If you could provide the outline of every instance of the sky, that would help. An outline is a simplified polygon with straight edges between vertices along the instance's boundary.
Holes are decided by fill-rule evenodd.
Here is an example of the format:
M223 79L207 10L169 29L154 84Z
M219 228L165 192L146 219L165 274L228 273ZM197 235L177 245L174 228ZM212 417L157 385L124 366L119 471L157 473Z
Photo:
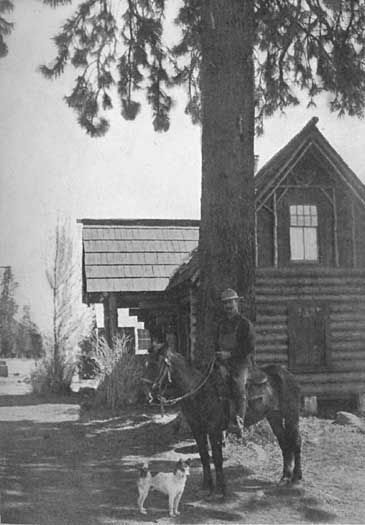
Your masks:
M73 70L69 70L57 81L46 80L37 70L40 64L51 62L55 55L55 48L51 38L72 11L70 5L54 9L44 6L40 0L15 0L15 9L11 16L16 28L8 39L9 54L0 61L0 265L11 265L18 284L17 298L20 305L29 303L35 320L45 332L51 327L51 298L45 276L46 261L49 256L57 217L68 217L74 227L77 246L81 248L81 232L75 221L80 218L167 218L198 219L200 215L200 127L192 125L189 117L184 114L185 96L182 90L175 90L175 102L170 130L164 134L154 133L149 110L145 107L135 122L124 122L118 108L111 114L111 129L104 138L91 138L78 126L75 115L62 99L72 88ZM318 100L317 108L306 109L305 104L265 121L265 134L256 140L255 153L259 155L259 167L282 147L314 116L319 116L318 128L360 178L365 183L365 121L347 117L339 119L328 111L328 101L325 96Z

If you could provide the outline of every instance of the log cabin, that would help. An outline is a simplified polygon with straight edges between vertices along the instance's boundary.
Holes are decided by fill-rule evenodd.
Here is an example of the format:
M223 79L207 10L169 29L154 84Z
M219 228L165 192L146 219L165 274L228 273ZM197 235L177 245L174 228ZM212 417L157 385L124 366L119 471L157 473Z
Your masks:
M306 399L357 399L361 409L365 406L365 186L317 128L318 119L314 118L255 174L256 235L256 328L257 336L256 357L258 364L277 363L289 368L297 376ZM175 333L177 350L193 359L195 351L199 264L197 250L199 235L199 220L155 220L151 219L107 220L81 219L83 227L83 300L87 303L100 302L104 304L105 326L110 337L116 332L116 308L127 308L151 329L159 325Z

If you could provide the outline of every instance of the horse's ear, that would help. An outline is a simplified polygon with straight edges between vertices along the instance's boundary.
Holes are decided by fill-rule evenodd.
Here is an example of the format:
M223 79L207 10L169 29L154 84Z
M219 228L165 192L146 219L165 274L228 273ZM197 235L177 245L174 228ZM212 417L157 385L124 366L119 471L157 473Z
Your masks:
M166 342L164 342L161 346L159 352L160 356L165 357L168 355L168 346Z

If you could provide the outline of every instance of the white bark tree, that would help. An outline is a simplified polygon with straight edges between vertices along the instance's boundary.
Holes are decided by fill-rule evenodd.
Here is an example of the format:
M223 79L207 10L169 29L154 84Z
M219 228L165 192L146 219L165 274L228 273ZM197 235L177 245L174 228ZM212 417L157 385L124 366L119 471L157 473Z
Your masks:
M80 276L78 270L79 265L76 260L74 242L71 232L69 221L57 221L50 258L47 264L46 275L52 296L52 334L50 338L50 353L49 357L51 365L50 371L53 375L53 390L58 391L67 390L70 385L74 369L75 359L79 351L78 343L82 341L90 333L92 326L92 313L81 301L80 290Z

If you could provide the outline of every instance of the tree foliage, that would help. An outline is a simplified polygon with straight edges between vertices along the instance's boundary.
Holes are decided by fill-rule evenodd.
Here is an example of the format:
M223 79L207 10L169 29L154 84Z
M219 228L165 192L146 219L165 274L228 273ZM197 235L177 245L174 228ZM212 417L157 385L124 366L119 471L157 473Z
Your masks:
M7 16L13 9L13 2L10 0L0 0L0 58L6 56L8 52L8 47L5 41L5 39L11 32L13 28L13 24L8 20Z
M15 298L15 294L18 284L15 280L11 267L9 266L4 268L3 276L1 282L0 307L0 355L4 356L31 357L39 357L42 353L42 338L37 325L32 321L30 307L24 304L21 318L18 320L17 315L19 308Z
M42 336L36 324L32 319L31 314L31 310L29 305L24 305L23 308L22 316L18 324L16 347L17 346L16 356L21 357L36 358L41 357L43 350L43 345Z
M1 284L0 305L0 333L1 355L6 356L16 354L16 340L17 326L15 318L18 308L18 307L15 297L15 291L18 285L14 278L12 270L10 266L4 268Z
M171 45L164 37L165 14L171 3L165 0L83 0L54 39L58 53L52 65L40 67L46 77L55 78L62 74L67 65L71 64L78 72L73 90L66 98L67 104L76 111L80 125L92 136L104 135L109 125L106 114L113 106L116 91L123 118L133 120L139 112L141 103L138 93L143 90L152 109L154 129L165 132L169 127L172 103L171 88L176 85L186 85L188 98L185 110L198 123L201 115L200 84L202 14L203 0L182 0L175 22L179 29L177 41ZM363 116L365 103L365 0L251 0L254 11L254 41L256 132L262 132L264 117L299 103L297 91L306 92L309 98L308 105L313 105L317 95L324 91L331 93L330 108L340 115L345 114ZM68 3L67 0L43 0L53 6Z

